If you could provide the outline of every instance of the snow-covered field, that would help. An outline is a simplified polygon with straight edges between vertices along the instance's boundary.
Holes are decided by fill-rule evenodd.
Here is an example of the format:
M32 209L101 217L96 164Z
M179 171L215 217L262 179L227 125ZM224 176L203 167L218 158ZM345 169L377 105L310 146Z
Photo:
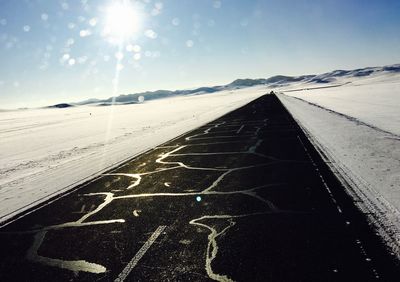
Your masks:
M355 79L343 78L335 83L346 83L345 85L338 87L310 90L287 92L288 95L306 100L310 102L359 120L370 125L400 136L400 73L396 74L387 74Z
M0 221L6 220L20 212L99 174L106 169L115 165L144 151L215 119L245 104L266 93L265 85L238 90L226 91L210 94L162 99L135 105L103 106L83 106L60 109L37 109L0 112Z
M372 212L371 219L378 227L381 234L392 246L395 250L399 251L400 241L400 79L400 73L379 72L362 78L358 77L346 76L339 78L332 85L345 84L338 87L318 89L310 89L319 85L293 85L279 90L284 93L277 96L309 134L316 145L327 155L332 166L349 185L349 190L358 200L360 207L368 212ZM308 88L311 90L290 91L297 88L301 89Z

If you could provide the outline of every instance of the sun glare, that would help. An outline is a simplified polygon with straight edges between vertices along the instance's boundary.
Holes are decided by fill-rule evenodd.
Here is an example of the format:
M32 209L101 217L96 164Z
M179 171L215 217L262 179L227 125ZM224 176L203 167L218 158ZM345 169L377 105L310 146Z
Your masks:
M142 19L139 6L132 3L129 1L125 0L112 4L106 8L106 18L104 31L104 35L109 38L113 42L119 42L124 41L134 36L140 30Z

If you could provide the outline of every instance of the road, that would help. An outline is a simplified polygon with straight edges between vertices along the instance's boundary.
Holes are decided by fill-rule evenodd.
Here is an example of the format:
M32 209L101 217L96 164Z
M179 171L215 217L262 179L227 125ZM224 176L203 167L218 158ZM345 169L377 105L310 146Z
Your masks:
M195 130L148 151L121 166L6 224L0 230L0 281L233 281L393 281L400 274L398 263L368 224L364 215L356 209L353 202L275 95L266 95L245 106Z

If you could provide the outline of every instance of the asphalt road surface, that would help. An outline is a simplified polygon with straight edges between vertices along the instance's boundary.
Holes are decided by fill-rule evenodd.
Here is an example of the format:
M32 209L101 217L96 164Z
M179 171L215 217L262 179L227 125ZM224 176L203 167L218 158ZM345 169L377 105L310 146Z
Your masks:
M24 216L9 222L0 229L0 281L250 281L399 281L399 265L366 221L365 216L357 210L344 190L275 95L266 95L249 104L191 132L144 153L123 165L28 213Z

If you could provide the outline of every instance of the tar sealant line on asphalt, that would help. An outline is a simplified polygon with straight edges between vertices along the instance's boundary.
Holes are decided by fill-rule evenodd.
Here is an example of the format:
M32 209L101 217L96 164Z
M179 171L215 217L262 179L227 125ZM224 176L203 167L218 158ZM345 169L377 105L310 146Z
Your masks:
M192 155L191 153L185 154L172 154L186 147L186 145L184 145L174 149L171 151L161 155L156 161L156 162L164 164L177 164L178 166L170 168L161 169L156 171L141 173L133 174L129 173L125 173L107 174L108 175L117 175L131 177L137 180L126 189L130 189L139 185L141 180L141 176L178 168L182 168L194 170L205 170L222 171L224 172L221 176L217 178L212 185L206 188L203 192L207 192L217 186L217 185L225 176L234 171L240 170L257 167L267 166L275 163L282 162L296 162L298 161L286 160L280 160L254 152L257 148L262 142L261 138L258 142L246 151L242 152L232 152L234 153L241 154L245 153L258 155L261 157L273 159L274 163L268 163L250 166L228 169L221 169L198 167L192 167L188 166L181 162L167 162L163 160L170 156L181 155ZM204 153L204 155L211 154L229 154L227 153ZM199 153L199 155L203 155L203 153Z
M135 255L122 271L119 275L114 281L117 282L121 282L125 280L129 275L133 269L148 250L165 229L167 227L162 225L158 227L150 237L141 248Z
M249 138L252 137L250 138L255 138L254 135L239 135L241 136L233 135L227 135L225 136L209 137L202 137L190 139L190 141L195 140L202 140L213 139L230 138L247 138L245 137Z
M38 251L44 240L46 235L47 231L41 231L36 234L34 238L34 242L32 246L28 251L27 255L27 259L33 261L37 262L51 266L69 270L77 273L81 271L93 273L97 274L106 272L106 268L103 266L95 263L91 263L84 260L78 260L72 261L57 259L50 258L38 255Z
M206 253L206 259L205 268L208 275L211 279L222 282L233 282L233 280L226 275L218 274L213 271L212 266L212 261L216 258L218 251L217 237L218 237L224 234L232 227L237 223L232 219L237 218L242 218L250 216L269 214L271 212L260 212L256 213L247 214L239 215L208 215L197 218L190 221L189 224L199 226L207 229L212 232L208 235L208 241ZM216 229L211 226L204 223L198 222L205 219L225 219L229 221L229 226L225 227L222 231L218 232Z
M104 202L101 204L94 210L84 215L76 221L57 225L49 226L39 229L27 231L27 233L35 233L33 245L28 251L26 257L29 260L45 265L67 269L76 273L80 272L101 273L105 272L107 270L104 266L82 260L65 260L38 255L38 251L46 237L47 231L61 229L71 227L78 227L119 223L124 223L125 219L119 219L99 221L89 222L83 222L87 219L100 211L110 203L113 201L113 193L104 193L96 193L86 194L87 196L100 195L106 196Z
M257 195L256 191L264 188L280 186L286 183L274 183L272 184L268 184L244 190L228 191L223 192L219 191L210 191L210 190L198 192L174 193L150 193L146 194L146 193L130 195L121 196L117 196L113 198L113 200L126 199L135 198L158 197L185 197L189 196L208 195L231 195L240 194L249 196L254 198L264 203L274 212L282 212L284 213L288 211L279 210L272 202L261 197Z
M242 141L230 141L228 142L219 142L203 143L186 144L185 145L186 147L197 146L203 146L218 145L229 144L233 144L238 143L236 144L241 144L244 142Z
M203 153L192 153L174 154L169 155L171 156L199 156L216 155L222 155L239 154L244 154L249 153L246 151L235 151L231 152L221 152Z
M188 141L192 139L194 137L202 135L208 134L212 128L218 128L220 125L225 123L226 122L223 122L219 123L213 126L208 128L201 133L196 134L186 137L185 140Z

